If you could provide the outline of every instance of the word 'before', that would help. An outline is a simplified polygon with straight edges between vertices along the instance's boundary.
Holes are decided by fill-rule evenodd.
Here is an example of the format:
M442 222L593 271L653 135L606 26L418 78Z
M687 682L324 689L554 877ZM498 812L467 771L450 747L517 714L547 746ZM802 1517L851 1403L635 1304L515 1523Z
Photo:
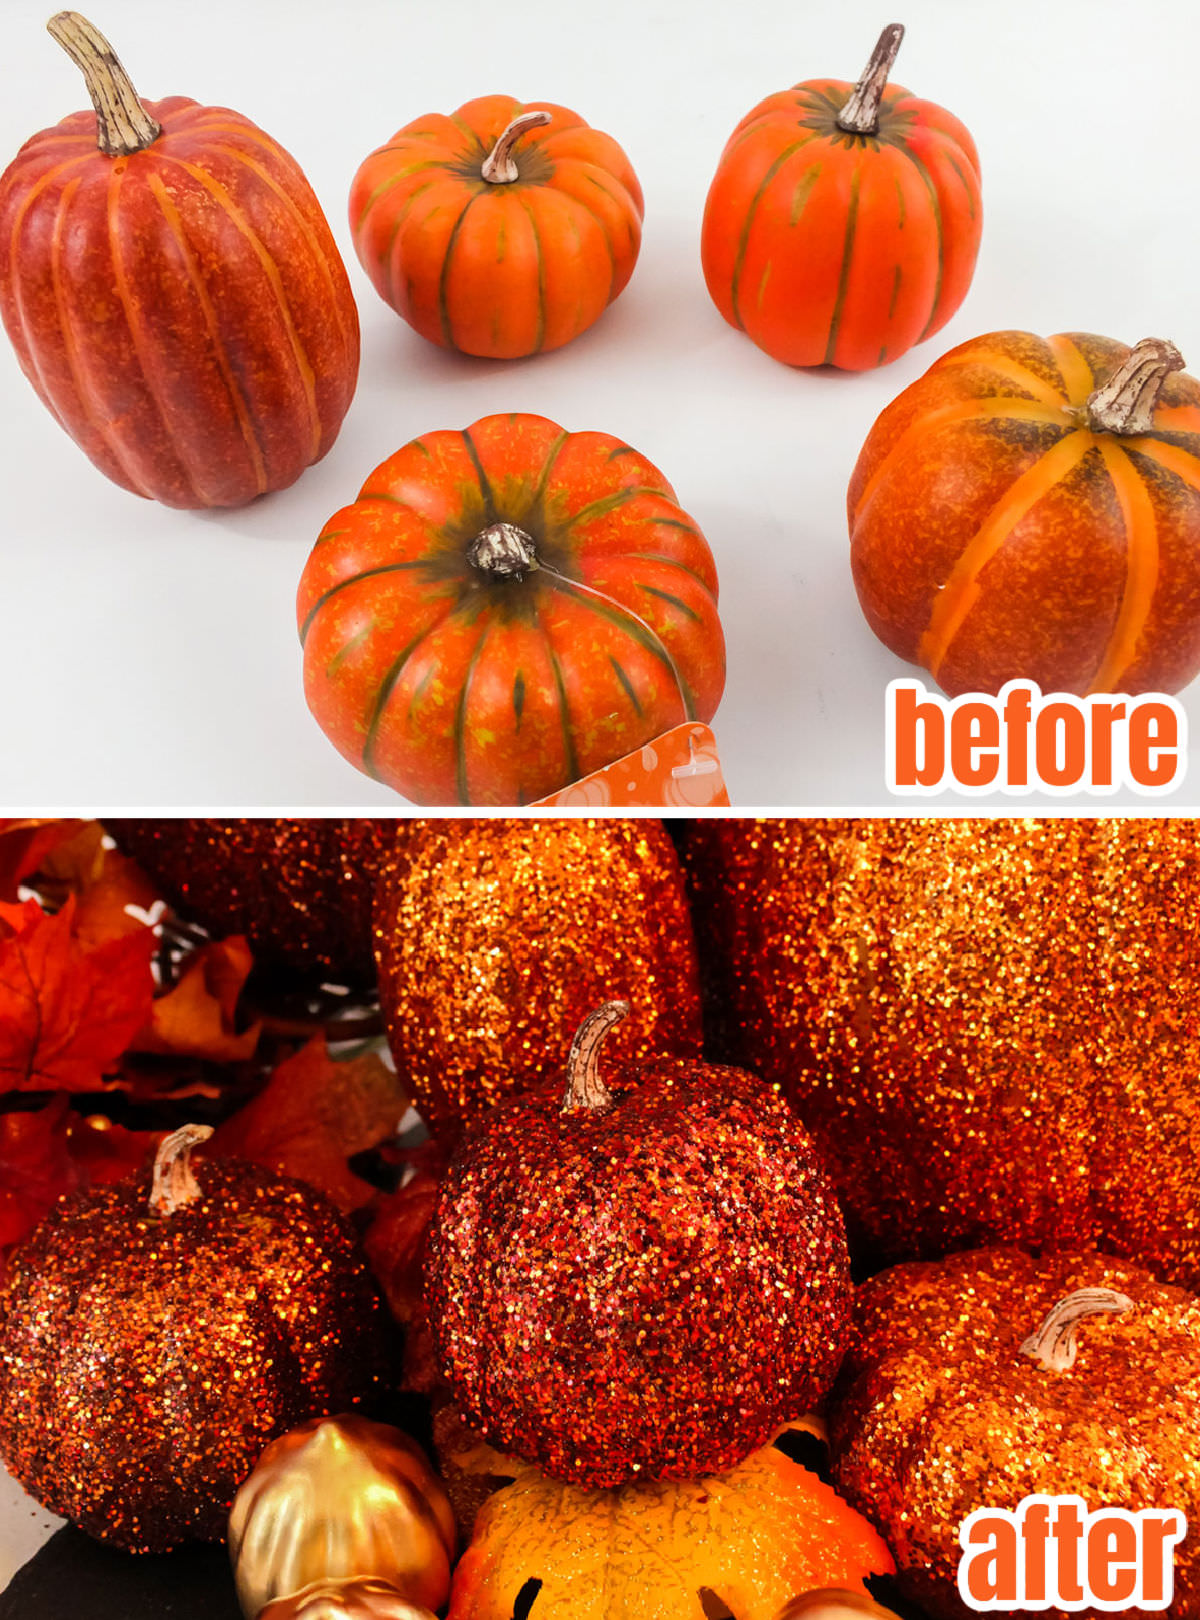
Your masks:
M1000 1609L1125 1610L1164 1611L1172 1603L1174 1588L1174 1549L1186 1536L1187 1520L1177 1509L1148 1509L1135 1512L1108 1507L1091 1512L1080 1496L1032 1495L1022 1499L1015 1512L993 1507L977 1509L965 1519L959 1529L960 1559L956 1584L963 1602L976 1612Z
M1167 694L1094 694L1084 698L1067 693L1042 694L1036 683L1020 679L1006 683L997 695L971 692L950 700L913 678L891 681L886 694L886 778L890 793L927 796L950 790L966 794L1111 794L1125 789L1144 796L1159 796L1179 786L1187 766L1187 715L1179 703Z

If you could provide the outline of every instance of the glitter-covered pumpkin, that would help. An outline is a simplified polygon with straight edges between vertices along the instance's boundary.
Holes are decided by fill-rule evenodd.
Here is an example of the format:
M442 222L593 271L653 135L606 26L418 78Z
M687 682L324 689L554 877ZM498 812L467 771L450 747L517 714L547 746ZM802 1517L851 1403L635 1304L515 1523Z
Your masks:
M502 1102L468 1128L448 1170L429 1234L425 1279L430 1320L443 1372L462 1411L491 1444L578 1486L615 1486L631 1479L684 1478L730 1468L825 1395L842 1357L850 1290L843 1221L805 1132L783 1103L751 1076L684 1058L599 1063L600 1042L629 1006L610 1002L583 1020L561 1076L527 1096Z
M705 822L692 829L688 849L718 1053L781 1085L828 1159L855 1246L885 1259L926 1258L993 1242L1110 1252L1137 1260L1167 1280L1200 1283L1200 1085L1200 835L1194 820L963 819Z
M638 1016L613 1034L612 1057L637 1060L653 1053L699 1054L701 1037L697 968L686 893L675 849L662 824L653 820L561 820L478 819L408 823L407 837L396 843L379 883L374 924L380 995L395 1063L423 1116L435 1131L453 1137L461 1120L502 1097L561 1074L575 1027L599 1001L637 994Z
M880 1530L896 1557L901 1589L932 1616L963 1620L970 1614L957 1595L958 1526L973 1510L994 1505L1012 1512L1027 1494L1078 1495L1090 1509L1179 1509L1195 1525L1200 1509L1200 1301L1182 1289L1157 1283L1146 1272L1096 1254L1030 1257L1014 1249L959 1254L941 1262L906 1264L872 1278L857 1290L854 1333L830 1414L834 1483ZM1188 1620L1200 1613L1200 1541L1191 1534L1175 1551L1175 1595L1169 1615Z
M260 957L303 972L325 972L359 981L371 978L370 917L374 879L385 850L404 830L394 822L362 818L219 818L142 818L105 822L123 850L135 858L177 908L218 935L245 934Z
M0 1296L0 1455L13 1475L40 1503L99 1539L133 1551L163 1551L184 1541L220 1539L234 1494L269 1440L310 1416L344 1409L372 1392L383 1360L381 1310L353 1231L334 1207L310 1187L235 1160L189 1165L191 1148L211 1133L189 1125L164 1141L154 1170L63 1201L11 1256Z

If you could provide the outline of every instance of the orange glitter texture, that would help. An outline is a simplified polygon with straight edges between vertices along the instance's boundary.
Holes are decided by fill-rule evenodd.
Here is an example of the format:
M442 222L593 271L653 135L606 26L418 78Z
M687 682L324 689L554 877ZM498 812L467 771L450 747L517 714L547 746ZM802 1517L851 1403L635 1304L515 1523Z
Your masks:
M971 1614L957 1595L958 1526L974 1509L993 1505L1012 1511L1026 1494L1079 1494L1093 1512L1106 1505L1125 1509L1178 1508L1195 1524L1200 1513L1200 1301L1181 1289L1156 1283L1146 1272L1098 1255L1059 1255L1035 1260L1013 1249L962 1254L938 1263L905 1264L871 1279L858 1289L853 1337L830 1414L834 1484L878 1526L896 1556L902 1590L937 1620L963 1620ZM1019 1351L1056 1304L1079 1289L1113 1288L1134 1302L1126 1313L1088 1315L1077 1325L1075 1364L1054 1371ZM1200 1541L1192 1534L1175 1550L1175 1596L1168 1615L1186 1620L1200 1613Z
M996 1242L1060 1249L1094 1248L1137 1260L1166 1280L1200 1283L1200 1017L1200 835L1194 820L964 819L701 822L689 834L688 853L720 1054L780 1085L828 1158L857 1253L874 1264Z

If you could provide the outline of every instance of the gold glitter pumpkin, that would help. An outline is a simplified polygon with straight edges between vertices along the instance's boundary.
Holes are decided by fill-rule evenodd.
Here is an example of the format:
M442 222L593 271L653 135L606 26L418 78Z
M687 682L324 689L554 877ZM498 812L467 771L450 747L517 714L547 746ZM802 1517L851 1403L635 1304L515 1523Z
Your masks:
M905 1264L876 1276L858 1288L853 1338L830 1412L834 1482L879 1529L896 1557L900 1590L934 1616L959 1620L971 1615L958 1596L959 1525L975 1509L993 1506L1012 1512L1027 1494L1078 1495L1093 1512L1101 1508L1182 1510L1192 1525L1200 1518L1200 1300L1135 1268L1097 1254L1030 1257L1011 1248L956 1255L941 1262ZM1174 1600L1168 1613L1179 1620L1200 1616L1200 1541L1192 1533L1175 1550Z
M35 1499L97 1538L132 1551L164 1551L185 1541L221 1539L233 1495L268 1441L314 1414L348 1407L374 1391L383 1360L382 1311L354 1232L332 1204L312 1188L233 1159L189 1165L190 1150L212 1133L207 1127L185 1126L161 1146L152 1179L143 1174L61 1201L11 1256L0 1293L0 1458Z
M370 915L375 875L386 848L404 831L404 823L358 818L274 818L164 819L142 818L105 822L123 851L134 857L184 916L194 918L217 936L245 933L258 957L305 973L322 972L358 982L371 978Z
M455 1547L455 1523L446 1494L420 1448L400 1430L350 1414L307 1422L269 1445L237 1495L229 1522L229 1545L240 1602L247 1617L256 1617L268 1602L319 1582L373 1576L425 1607L436 1610L449 1596L451 1563Z
M781 1085L826 1155L847 1216L853 1250L887 1260L938 1255L987 1242L1102 1250L1138 1260L1168 1280L1200 1284L1200 990L1200 837L1194 820L964 819L700 822L687 844L705 964L721 1029L718 1053Z
M651 820L481 819L410 823L407 839L396 845L381 878L373 921L380 993L396 1067L428 1124L439 1134L455 1137L462 1121L500 1099L561 1075L576 1027L598 1002L635 994L639 1015L611 1037L612 1059L630 1062L665 1053L697 1055L701 1038L697 967L684 885L673 844L661 823Z
M420 1604L412 1603L387 1582L371 1577L315 1582L297 1593L275 1600L259 1613L258 1620L437 1620L433 1611Z

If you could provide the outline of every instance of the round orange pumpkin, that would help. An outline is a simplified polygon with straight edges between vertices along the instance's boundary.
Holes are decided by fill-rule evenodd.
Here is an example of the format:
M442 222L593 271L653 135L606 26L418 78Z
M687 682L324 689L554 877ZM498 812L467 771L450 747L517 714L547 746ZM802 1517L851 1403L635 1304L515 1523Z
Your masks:
M350 220L356 251L379 294L423 336L440 345L484 357L517 358L560 347L591 326L628 283L639 252L643 201L638 181L620 145L564 107L495 95L472 100L451 116L429 115L404 127L360 165L351 189Z
M717 577L709 546L660 472L626 443L598 432L568 433L542 416L512 415L486 417L464 431L435 431L409 443L369 475L356 502L333 515L316 544L300 581L297 605L307 701L316 719L346 759L420 804L520 805L540 799L627 754L684 720L712 718L724 685L724 644L716 607Z
M253 123L236 113L178 97L143 104L104 37L76 13L53 17L49 30L83 70L97 113L77 113L28 140L0 179L0 313L23 370L49 410L100 470L125 489L179 508L235 506L288 485L331 447L354 394L359 360L358 319L346 272L317 200L295 160Z
M1176 374L1184 362L1173 345L1150 338L1131 349L1106 337L999 332L952 349L881 414L860 454L848 495L852 566L861 606L876 635L902 657L925 668L947 693L996 692L1010 679L1031 679L1047 692L1178 691L1200 671L1200 381Z
M791 365L870 369L893 359L946 324L964 299L973 274L982 223L978 156L970 133L952 114L886 81L904 30L892 24L885 29L859 84L824 79L807 81L764 100L740 122L724 150L709 192L702 232L702 261L709 292L725 319L773 357Z

